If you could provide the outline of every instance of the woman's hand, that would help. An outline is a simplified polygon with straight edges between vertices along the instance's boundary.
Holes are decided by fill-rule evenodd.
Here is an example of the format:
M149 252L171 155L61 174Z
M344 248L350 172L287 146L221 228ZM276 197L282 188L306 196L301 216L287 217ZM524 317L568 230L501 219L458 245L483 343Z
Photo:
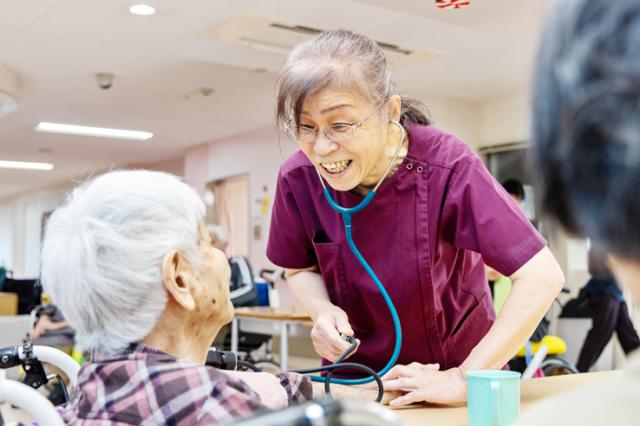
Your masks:
M463 371L459 367L441 371L438 364L422 364L414 362L408 365L397 365L382 377L385 391L400 391L405 394L388 403L393 407L397 407L423 401L442 404L458 404L466 401L466 381Z
M335 361L338 357L348 349L350 345L347 341L341 338L341 334L347 336L353 336L354 332L349 323L347 315L342 309L334 305L329 308L324 310L317 315L311 333L311 337L315 351L322 357L331 361ZM359 347L360 341L356 339L357 344ZM357 352L357 347L352 353Z
M318 265L303 269L287 269L286 274L289 286L299 304L315 320L311 335L314 348L319 355L328 360L334 361L350 347L349 343L341 338L341 334L345 336L353 336L354 332L349 323L346 312L331 302L324 281L319 272ZM357 346L361 342L356 339Z

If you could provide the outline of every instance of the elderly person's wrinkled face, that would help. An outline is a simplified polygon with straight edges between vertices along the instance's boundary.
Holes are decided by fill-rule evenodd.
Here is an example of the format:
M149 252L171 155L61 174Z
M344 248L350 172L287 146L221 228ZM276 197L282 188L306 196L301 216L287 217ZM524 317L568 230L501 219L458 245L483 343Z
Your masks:
M198 229L197 262L189 262L178 249L171 249L164 257L162 268L164 286L168 294L168 302L158 322L152 331L142 342L143 343L197 362L204 362L208 348L221 327L231 321L234 312L230 297L229 281L230 277L230 268L225 254L211 245L211 241L204 224L200 223Z
M202 223L200 226L200 237L198 247L202 262L199 268L194 271L196 281L200 284L202 293L197 299L201 306L204 316L212 315L219 318L224 318L225 322L229 322L233 317L233 306L231 302L229 285L230 277L230 268L225 254L219 249L213 246L208 232Z
M229 285L230 275L230 268L225 254L211 244L211 240L204 224L200 223L198 229L198 250L199 262L193 264L186 260L179 250L173 249L166 254L163 264L163 277L164 285L170 296L170 300L166 311L171 317L170 322L177 325L186 321L187 332L195 336L205 334L213 325L221 326L231 321L233 317L233 307L231 302ZM160 329L167 333L180 332L177 327L166 328L160 323Z

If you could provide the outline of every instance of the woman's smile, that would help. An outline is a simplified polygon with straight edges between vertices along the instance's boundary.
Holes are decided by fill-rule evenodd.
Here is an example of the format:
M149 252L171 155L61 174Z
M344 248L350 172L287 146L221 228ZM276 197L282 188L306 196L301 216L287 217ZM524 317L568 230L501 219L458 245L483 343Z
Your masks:
M346 170L351 164L352 160L340 160L342 161L329 162L325 162L319 163L328 173L333 174L338 174Z

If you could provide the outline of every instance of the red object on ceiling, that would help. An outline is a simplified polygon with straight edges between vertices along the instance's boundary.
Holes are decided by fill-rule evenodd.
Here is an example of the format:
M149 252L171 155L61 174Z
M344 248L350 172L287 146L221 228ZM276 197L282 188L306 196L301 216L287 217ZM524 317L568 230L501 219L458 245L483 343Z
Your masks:
M455 9L459 9L463 7L471 5L471 1L451 0L435 0L436 6L439 8L443 9L451 7Z

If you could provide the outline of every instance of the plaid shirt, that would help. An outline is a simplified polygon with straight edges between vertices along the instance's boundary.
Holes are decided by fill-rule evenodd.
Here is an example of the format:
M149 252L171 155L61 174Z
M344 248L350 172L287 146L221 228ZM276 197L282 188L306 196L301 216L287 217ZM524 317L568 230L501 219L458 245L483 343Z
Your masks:
M260 397L242 381L229 377L219 370L174 357L144 345L132 344L127 350L115 356L95 356L93 361L86 364L80 370L78 384L74 390L70 402L64 407L63 418L67 424L90 426L106 425L155 425L160 424L183 425L201 425L228 421L236 417L245 417L265 408L260 401ZM278 375L280 382L287 392L289 403L302 402L312 397L312 388L308 377L293 373L283 373Z

